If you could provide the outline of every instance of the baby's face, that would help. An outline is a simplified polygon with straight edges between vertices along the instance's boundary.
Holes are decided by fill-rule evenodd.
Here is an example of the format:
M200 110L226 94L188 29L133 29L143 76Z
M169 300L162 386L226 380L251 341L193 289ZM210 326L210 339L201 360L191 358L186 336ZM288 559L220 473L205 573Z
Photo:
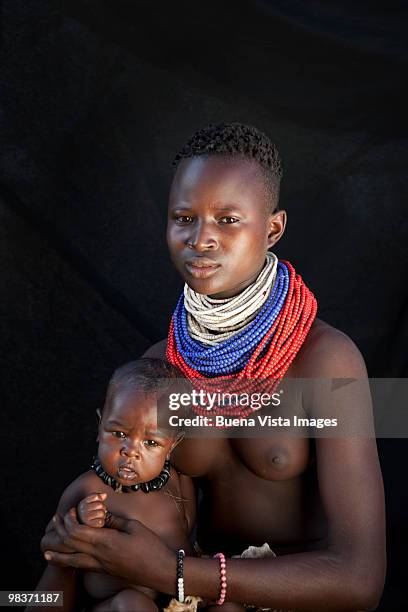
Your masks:
M125 389L120 391L112 398L111 405L105 407L99 429L99 443L98 456L104 470L122 485L129 486L149 481L158 476L162 469L167 456L176 441L168 436L170 432L158 429L157 420L157 397L153 394L145 395L132 390Z

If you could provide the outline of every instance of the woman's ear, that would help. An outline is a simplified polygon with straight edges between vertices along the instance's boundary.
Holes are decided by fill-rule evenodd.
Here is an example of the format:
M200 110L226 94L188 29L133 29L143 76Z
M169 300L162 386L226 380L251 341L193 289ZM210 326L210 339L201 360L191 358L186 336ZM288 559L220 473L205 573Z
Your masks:
M268 248L270 248L277 243L283 234L285 230L287 219L287 214L285 210L280 210L268 216L268 233L267 240Z

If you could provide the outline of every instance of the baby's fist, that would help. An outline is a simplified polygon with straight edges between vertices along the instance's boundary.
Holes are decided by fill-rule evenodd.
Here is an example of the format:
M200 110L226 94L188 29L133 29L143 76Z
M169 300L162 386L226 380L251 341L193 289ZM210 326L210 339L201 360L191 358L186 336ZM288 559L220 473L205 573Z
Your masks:
M95 493L88 496L79 502L77 508L77 512L79 520L81 523L91 527L102 528L105 523L105 518L107 510L105 504L103 503L106 499L107 495L106 493Z

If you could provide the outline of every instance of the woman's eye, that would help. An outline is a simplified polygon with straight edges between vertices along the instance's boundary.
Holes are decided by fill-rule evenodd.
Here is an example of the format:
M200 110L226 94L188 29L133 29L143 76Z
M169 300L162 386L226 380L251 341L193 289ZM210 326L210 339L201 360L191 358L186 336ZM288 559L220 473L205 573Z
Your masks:
M238 218L227 216L226 216L219 219L220 222L226 224L233 224L238 222L239 220Z
M118 438L123 439L127 436L126 435L124 432L120 431L116 431L112 432L113 436L117 437Z
M153 447L159 446L159 444L154 440L145 440L144 443L146 446Z
M182 215L184 216L177 216L175 219L177 223L182 224L187 224L192 222L193 218L190 216Z

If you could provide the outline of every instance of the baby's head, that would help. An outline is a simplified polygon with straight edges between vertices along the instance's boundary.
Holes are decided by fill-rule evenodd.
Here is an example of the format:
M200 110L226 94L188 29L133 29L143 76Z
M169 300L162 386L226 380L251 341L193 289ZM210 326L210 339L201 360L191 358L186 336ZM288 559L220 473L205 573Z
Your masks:
M177 168L170 192L168 213L167 240L172 260L185 282L198 293L221 299L237 295L255 280L265 263L266 253L282 236L286 222L286 213L278 208L279 193L282 170L280 157L277 149L267 136L253 127L235 123L227 123L208 127L195 133L176 157Z
M158 405L167 406L166 398L182 376L178 370L163 360L143 358L124 365L116 370L109 384L106 398L99 426L99 440L98 457L104 471L123 486L130 486L150 481L159 475L167 458L180 439L180 431L158 426Z

